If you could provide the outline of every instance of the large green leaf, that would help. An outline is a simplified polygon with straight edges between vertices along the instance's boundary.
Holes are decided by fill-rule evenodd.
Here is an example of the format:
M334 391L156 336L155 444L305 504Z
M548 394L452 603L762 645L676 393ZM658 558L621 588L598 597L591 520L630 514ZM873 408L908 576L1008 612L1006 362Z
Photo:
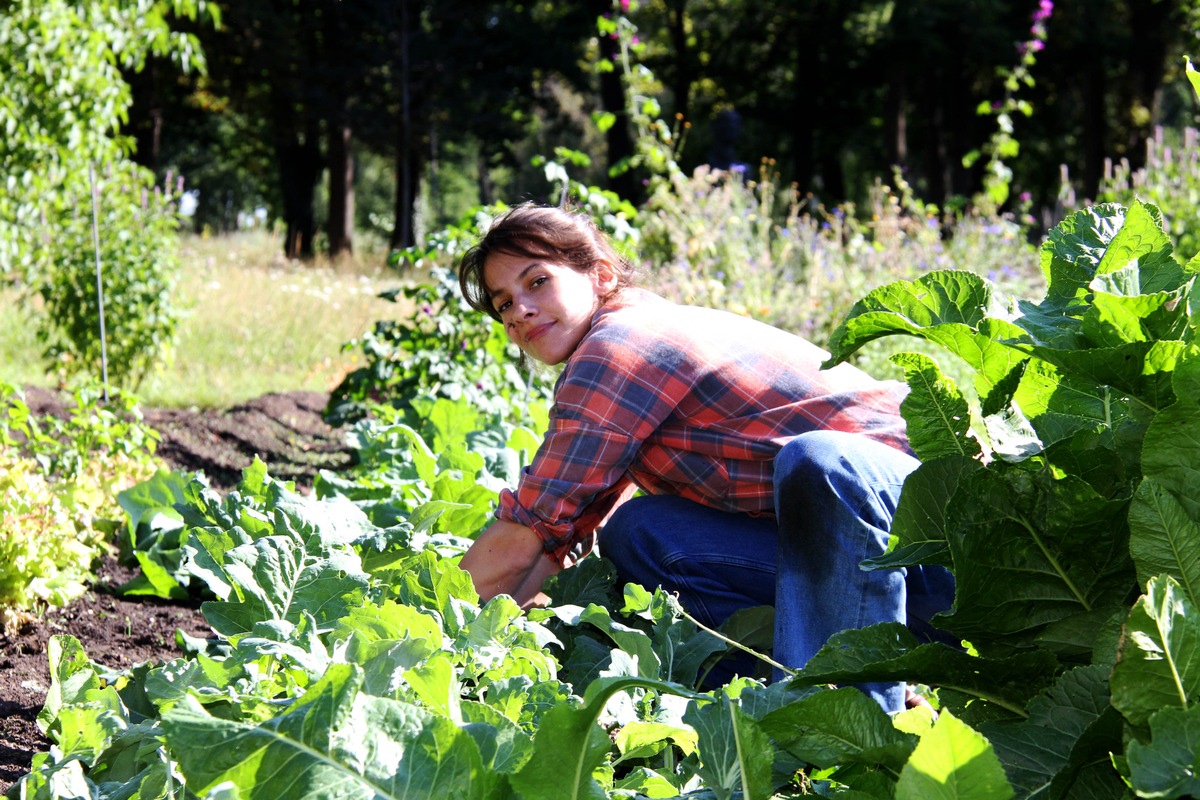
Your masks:
M885 555L863 562L863 567L872 569L929 564L951 565L945 529L945 510L963 475L980 468L982 464L971 458L949 457L923 463L906 478L893 520L891 534L896 543Z
M1200 614L1175 580L1167 576L1150 579L1146 592L1129 611L1118 659L1111 676L1112 703L1134 726L1144 726L1154 712L1166 707L1192 708L1200 696Z
M128 545L134 550L149 548L148 538L156 528L168 524L177 525L182 523L179 513L174 509L174 505L184 501L184 491L189 479L185 474L160 469L151 478L117 494L117 502L126 515ZM157 520L158 516L166 519Z
M968 404L959 388L944 376L935 361L925 356L912 353L894 355L891 360L903 369L910 391L902 402L901 409L906 420L909 443L915 455L924 462L947 456L972 457L980 453L979 442L970 436L970 412Z
M211 715L190 697L163 717L167 744L192 790L200 794L223 782L232 782L243 800L341 798L392 798L442 800L447 797L490 799L504 796L503 779L483 770L479 749L469 734L449 721L403 703L360 693L361 673L348 665L337 665L284 715L260 724L223 719Z
M896 681L905 681L952 689L973 700L983 700L1007 710L1010 715L1024 715L1025 704L1052 680L1056 662L1054 657L1046 651L1031 651L1001 659L981 658L941 644L923 644L900 623L882 623L865 628L847 630L834 635L806 664L794 681L809 684L835 683L839 684Z
M52 735L60 728L56 721L61 712L75 704L91 703L117 711L122 707L116 690L102 679L96 666L87 655L78 639L70 635L60 634L51 636L47 648L51 684L44 704L37 717L38 727L45 733Z
M1124 788L1119 776L1109 763L1109 753L1120 748L1120 720L1109 704L1108 668L1097 665L1067 671L1028 704L1028 718L1019 722L982 724L979 729L990 741L1004 766L1007 777L1021 798L1062 797L1066 788L1079 782L1081 773L1095 771L1092 765L1101 764L1103 775L1092 776L1092 785L1107 785L1105 793L1094 792L1090 796L1096 800L1121 798Z
M831 355L829 364L839 363L867 342L887 335L904 334L921 336L924 329L938 325L959 324L974 330L984 318L991 303L991 289L976 273L946 270L926 274L915 281L899 281L873 290L853 307L847 317L831 336L828 345Z
M1120 392L1133 395L1152 409L1162 409L1173 401L1174 393L1171 387L1171 373L1177 363L1188 351L1188 346L1178 341L1140 341L1113 346L1088 349L1054 348L1037 345L1020 345L1023 350L1054 365L1064 372L1094 383L1098 387L1111 386Z
M1151 477L1145 477L1136 491L1129 510L1130 551L1136 567L1139 584L1145 586L1150 579L1159 575L1169 575L1177 581L1193 605L1200 607L1200 522L1191 516L1181 500Z
M1129 413L1128 402L1123 395L1109 387L1064 371L1049 362L1038 359L1030 359L1012 399L1030 420L1043 442L1047 446L1071 436L1080 431L1116 427Z
M225 554L224 575L236 591L237 599L205 602L201 610L214 629L227 638L250 632L259 621L284 620L295 623L303 613L310 613L323 627L346 615L349 609L361 604L369 582L356 553L335 551L325 554L309 553L290 536L269 536L235 548Z
M1131 784L1140 797L1169 798L1193 798L1200 795L1200 707L1193 706L1187 709L1167 708L1152 715L1149 720L1151 739L1149 743L1134 740L1129 743L1127 753Z
M916 736L899 731L876 701L854 687L808 693L779 708L764 714L760 721L761 727L774 741L778 747L815 766L822 767L854 763L876 765L898 772L916 744Z
M1173 248L1163 226L1163 216L1155 205L1135 200L1125 209L1124 220L1120 228L1106 245L1103 256L1095 268L1098 277L1111 277L1125 272L1126 294L1147 294L1177 287L1186 277L1172 255Z
M1182 292L1161 292L1151 295L1119 296L1103 293L1095 294L1090 308L1083 318L1082 330L1090 341L1101 347L1112 347L1132 342L1180 339L1187 322L1187 305L1181 302Z
M1007 800L1015 795L1007 781L999 761L987 740L948 712L942 712L931 731L923 736L898 778L895 800Z
M1001 655L1013 647L1037 646L1037 636L1048 626L1074 617L1082 625L1099 624L1105 617L1093 612L1124 604L1135 577L1128 553L1128 534L1124 516L1129 501L1121 495L1106 497L1075 475L1062 475L1043 463L997 464L964 477L947 514L947 536L955 567L956 597L953 610L938 617L941 625L973 643L981 653Z
M450 559L441 558L433 551L423 551L404 563L404 570L388 576L392 583L391 588L397 602L433 612L439 616L444 630L451 636L456 636L474 613L479 600L470 575Z
M707 701L707 697L695 694L679 686L640 678L618 677L597 679L588 686L582 706L559 702L543 715L534 738L534 752L531 758L512 778L512 784L525 800L606 800L605 791L592 775L601 764L613 745L608 735L597 723L604 706L614 693L635 688L644 688Z
M1046 302L1056 308L1065 309L1079 304L1088 291L1089 284L1098 271L1108 246L1125 222L1125 207L1110 203L1094 205L1076 212L1061 221L1050 231L1041 247L1040 260L1042 270L1049 283Z
M533 741L517 724L490 706L475 702L463 701L460 706L465 730L474 738L483 758L483 765L486 770L506 774L515 772L527 762L533 751Z
M1142 453L1142 471L1170 492L1182 504L1190 520L1200 522L1200 460L1196 457L1200 449L1200 352L1192 345L1184 359L1177 363L1172 378L1176 401L1155 415L1146 432Z
M736 795L744 800L766 800L773 794L772 773L773 747L770 739L755 720L743 712L726 696L716 702L700 706L690 706L683 719L695 728L701 757L699 771L708 789L720 800L729 800Z

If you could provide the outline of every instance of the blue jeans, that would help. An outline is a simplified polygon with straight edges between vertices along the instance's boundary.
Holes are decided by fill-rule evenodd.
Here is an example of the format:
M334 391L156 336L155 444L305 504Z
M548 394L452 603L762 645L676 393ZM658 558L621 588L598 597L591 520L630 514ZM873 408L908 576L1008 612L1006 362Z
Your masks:
M775 606L774 660L793 668L801 668L834 633L887 621L903 622L925 639L935 636L928 618L953 603L953 580L947 569L938 566L872 571L860 569L862 560L885 553L892 519L905 477L919 464L915 458L862 435L820 430L799 436L782 448L774 461L776 520L717 510L672 495L638 496L619 507L600 533L599 552L615 563L621 580L677 593L684 608L706 625L717 627L736 610L765 604ZM861 685L888 712L904 708L904 686L899 683Z

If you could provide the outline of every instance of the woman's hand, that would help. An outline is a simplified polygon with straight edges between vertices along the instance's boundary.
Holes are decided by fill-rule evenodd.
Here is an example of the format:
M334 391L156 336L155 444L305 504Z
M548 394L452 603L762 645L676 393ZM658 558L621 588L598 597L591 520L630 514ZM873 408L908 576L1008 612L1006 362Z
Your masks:
M470 574L482 604L499 594L509 594L524 608L545 604L549 599L540 591L545 579L561 570L560 566L545 556L542 540L531 528L512 522L497 519L479 535L462 558L459 565Z

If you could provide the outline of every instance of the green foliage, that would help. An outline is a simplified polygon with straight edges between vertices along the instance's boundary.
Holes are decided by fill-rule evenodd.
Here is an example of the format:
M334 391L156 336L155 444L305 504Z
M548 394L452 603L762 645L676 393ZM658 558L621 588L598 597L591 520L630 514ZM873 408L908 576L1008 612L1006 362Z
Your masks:
M990 739L1018 796L1028 796L1049 783L1067 792L1087 786L1094 797L1119 797L1130 774L1139 797L1170 782L1163 761L1148 765L1149 752L1179 752L1180 721L1163 716L1156 731L1154 714L1166 706L1188 711L1197 697L1192 605L1195 573L1188 555L1200 545L1195 456L1200 354L1196 346L1196 262L1176 262L1157 207L1135 201L1130 207L1104 204L1074 213L1053 230L1040 251L1048 291L1040 302L1005 299L996 286L968 272L943 271L876 289L859 302L832 339L832 364L868 341L897 334L924 339L969 367L972 385L959 387L926 356L899 356L912 388L903 410L921 466L907 481L893 527L896 547L872 567L944 562L956 577L955 606L935 619L937 625L971 644L972 678L945 675L944 645L896 644L894 633L870 629L842 634L806 666L801 679L814 682L903 679L939 687L940 703ZM1129 761L1109 766L1107 752L1122 752L1127 742ZM1039 659L1041 667L1028 663L1013 674L1014 659Z
M422 506L443 508L442 513L431 522L436 530L472 537L489 522L496 492L518 482L521 469L529 464L548 425L548 404L513 396L509 413L485 415L466 398L414 398L405 415L386 406L373 406L371 416L355 423L347 437L356 450L356 463L349 469L336 474L324 470L313 483L318 497L342 495L356 502L376 524L387 525L399 519L407 519ZM401 420L403 416L417 419L412 427Z
M1053 0L1040 0L1038 8L1033 14L1030 38L1019 45L1020 59L1014 69L1003 68L999 70L1005 92L1002 101L979 103L977 114L995 117L997 129L980 151L975 149L963 157L963 165L970 168L983 153L988 156L983 182L984 192L975 201L981 208L994 210L1004 205L1009 198L1013 172L1006 162L1016 158L1020 152L1019 142L1014 134L1014 115L1031 116L1033 109L1030 101L1018 97L1018 92L1032 88L1035 83L1032 70L1036 63L1037 55L1045 46L1047 33L1046 24L1054 9Z
M143 425L133 398L117 394L110 409L99 404L99 391L94 385L77 391L67 417L34 418L19 388L0 382L0 610L7 625L14 613L47 605L62 605L82 595L93 576L93 567L103 553L118 510L115 494L149 477L157 466L153 457L158 435Z
M988 741L947 715L924 748L858 690L809 688L739 679L721 690L701 693L692 688L702 664L724 653L723 643L691 624L670 595L631 585L615 596L610 563L589 558L547 585L554 605L525 614L505 595L480 607L468 575L455 566L453 540L431 536L409 522L378 528L342 498L304 498L254 464L236 491L220 499L196 479L186 483L171 507L187 528L180 571L208 587L212 598L201 606L215 633L208 641L181 637L183 656L112 674L92 664L72 637L56 637L50 647L52 686L39 723L57 747L34 758L33 769L11 792L61 797L69 785L87 793L98 780L124 796L154 798L169 784L197 793L222 785L241 796L319 797L334 783L345 797L439 796L536 798L649 796L786 797L799 765L884 764L886 772L838 775L837 786L895 786L912 797L936 787L974 786L972 797L1009 798ZM896 718L914 731L930 730L918 712ZM147 503L137 515L144 520L157 511Z
M1199 530L1193 457L1200 379L1191 318L1194 271L1174 261L1155 208L1100 206L1065 219L1041 251L1048 289L1042 302L1005 302L993 284L970 272L942 270L870 291L832 338L834 359L891 332L924 338L966 362L977 379L961 390L925 355L898 357L913 386L904 410L922 464L906 487L894 528L899 544L880 565L940 561L955 569L957 603L938 623L971 643L969 652L918 641L894 624L841 633L791 681L767 685L746 678L705 694L694 689L725 644L696 627L665 594L630 585L617 594L608 562L590 558L547 585L552 606L524 614L504 595L480 607L468 576L453 564L493 495L491 462L470 432L482 417L461 400L418 403L421 432L393 420L362 431L377 486L325 483L318 498L301 498L256 463L225 499L185 476L156 479L158 488L124 495L131 531L174 518L173 572L213 597L202 607L216 635L173 662L136 668L108 685L81 658L60 664L45 723L59 750L38 756L20 791L102 776L133 791L182 776L194 789L231 781L241 796L282 791L262 765L310 764L288 794L317 797L330 780L388 797L399 782L466 796L615 797L631 789L673 797L698 790L719 797L795 796L811 787L829 795L1030 797L1050 785L1099 797L1122 797L1126 780L1145 795L1186 783L1193 746L1187 718L1198 694L1191 531ZM920 708L890 718L858 690L825 685L901 679L930 686L942 710L935 724ZM142 722L132 739L118 736L136 712ZM136 743L145 760L131 766L120 759ZM409 498L382 514L386 495ZM467 514L436 532L449 514Z
M113 391L106 402L101 402L102 390L98 382L91 382L76 389L63 417L49 415L39 418L33 417L19 387L0 382L0 402L3 406L0 416L0 444L24 456L37 460L46 474L53 479L72 480L90 468L89 461L93 455L108 453L119 455L143 470L156 465L153 455L161 436L143 423L135 395Z
M38 316L38 336L46 345L45 358L66 376L99 375L103 357L107 357L107 377L117 385L135 389L153 370L167 366L181 311L174 301L178 269L176 192L154 188L151 173L128 163L126 172L113 172L98 187L97 208L99 252L97 256L91 210L87 196L67 197L67 204L48 219L47 230L55 232L42 253L51 265L32 288L42 300L43 313ZM97 296L97 257L103 286L103 308ZM102 321L105 339L100 338Z
M1125 158L1115 163L1108 161L1097 194L1098 201L1128 205L1138 200L1156 205L1162 210L1165 228L1180 253L1200 252L1200 222L1192 211L1200 202L1200 132L1188 126L1180 138L1159 128L1153 138L1147 140L1144 165L1135 170Z
M609 172L614 175L635 171L650 176L651 188L660 181L677 176L682 172L677 160L681 141L678 128L662 118L663 111L658 98L663 88L649 69L638 60L644 55L645 45L639 40L637 27L626 13L616 13L597 19L599 35L615 37L619 47L618 65L622 72L622 81L625 89L628 120L634 129L634 153L627 160L612 165ZM596 123L603 131L617 122L613 117L597 116ZM616 68L607 61L597 61L597 71L604 71ZM628 11L630 5L617 3L616 7Z
M534 375L523 378L516 366L517 356L499 324L470 308L460 294L456 277L448 267L430 266L430 281L381 293L380 297L396 302L402 298L413 309L407 319L377 321L372 330L345 345L345 349L360 348L365 364L349 374L332 392L325 417L334 425L364 418L372 404L389 405L405 413L416 397L466 399L484 412L502 414L509 410L511 396L546 397L548 390L543 381L534 382Z
M42 294L51 301L50 318L38 324L57 350L92 359L98 349L99 325L89 330L86 310L62 327L55 315L74 311L83 282L78 268L93 249L84 221L90 211L89 171L95 164L106 165L123 181L137 184L131 192L112 192L107 200L124 208L108 210L105 222L119 227L102 231L105 241L132 236L132 243L109 244L111 278L121 287L118 299L141 299L125 313L150 317L116 342L115 374L133 385L173 330L172 312L164 305L161 280L169 225L156 219L166 212L157 202L148 214L139 212L145 181L126 160L128 144L116 131L126 119L132 96L121 69L140 70L149 56L170 56L186 67L203 64L193 36L171 30L168 16L217 16L217 8L204 0L141 0L132 4L115 0L82 4L60 0L14 0L0 17L0 174L6 177L0 185L0 277L22 281L33 295ZM99 372L96 359L69 370ZM138 263L149 252L156 253L150 267ZM127 269L135 272L126 279L112 276Z
M17 457L12 451L6 450L0 455L0 567L0 615L7 629L13 611L36 608L40 605L64 605L82 595L93 575L93 567L102 552L105 535L87 526L77 527L72 511L70 500L58 486L49 482L34 460Z

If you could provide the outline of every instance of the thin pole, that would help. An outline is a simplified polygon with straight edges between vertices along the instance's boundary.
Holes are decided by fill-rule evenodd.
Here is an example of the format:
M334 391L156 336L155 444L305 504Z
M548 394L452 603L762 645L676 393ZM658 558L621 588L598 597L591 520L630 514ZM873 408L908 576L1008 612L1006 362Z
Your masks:
M98 230L98 218L95 174L94 163L89 163L89 173L91 192L93 239L95 253L97 294L99 310L99 330L100 334L103 394L105 402L109 401L105 320L105 316L102 285L101 260Z

